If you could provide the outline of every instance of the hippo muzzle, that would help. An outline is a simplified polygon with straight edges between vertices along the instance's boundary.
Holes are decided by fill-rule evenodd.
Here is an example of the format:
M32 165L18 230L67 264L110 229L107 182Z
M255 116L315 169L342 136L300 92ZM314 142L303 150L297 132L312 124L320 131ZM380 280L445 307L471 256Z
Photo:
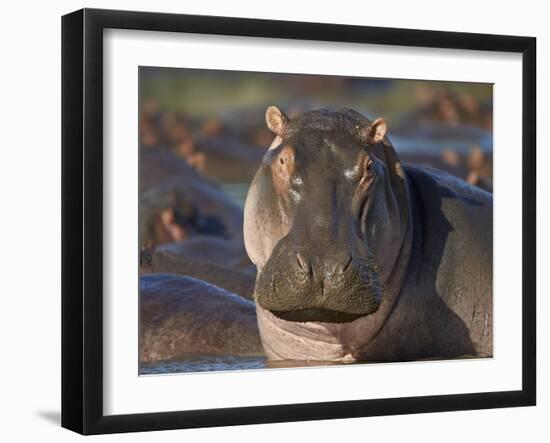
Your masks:
M282 319L299 322L314 321L342 323L351 321L374 312L379 308L382 297L382 290L376 270L376 265L358 239L356 248L340 246L330 241L322 241L298 242L295 235L290 234L279 242L257 279L255 288L256 300L260 305Z

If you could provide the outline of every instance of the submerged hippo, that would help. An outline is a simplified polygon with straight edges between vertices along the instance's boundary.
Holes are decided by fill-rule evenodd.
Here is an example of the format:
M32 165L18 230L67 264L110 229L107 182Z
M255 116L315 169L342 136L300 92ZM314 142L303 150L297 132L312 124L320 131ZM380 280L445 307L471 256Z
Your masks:
M247 253L258 270L255 288L256 311L262 343L267 357L272 360L369 361L390 361L426 358L449 358L470 355L492 357L492 195L438 170L402 164L386 135L387 125L383 119L371 120L350 109L313 111L304 113L291 120L275 107L269 107L266 114L267 125L276 136L251 184L245 204L244 233Z
M229 239L242 239L242 227L243 217L241 208L226 195L220 187L193 169L182 159L168 149L144 150L140 155L140 246L150 243L157 245L183 240L197 234L206 235L213 235Z
M208 283L191 277L166 274L152 274L140 277L140 345L139 350L140 362L145 363L160 360L178 359L183 360L190 355L225 355L242 356L261 355L262 347L259 337L253 302Z

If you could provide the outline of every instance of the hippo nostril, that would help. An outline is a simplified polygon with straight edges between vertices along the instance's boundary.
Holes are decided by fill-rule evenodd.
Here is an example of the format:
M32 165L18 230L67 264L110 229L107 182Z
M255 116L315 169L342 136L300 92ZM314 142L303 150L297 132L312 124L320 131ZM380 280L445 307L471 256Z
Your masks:
M353 259L352 255L349 255L347 260L344 265L342 269L342 273L345 273L350 267L352 263Z

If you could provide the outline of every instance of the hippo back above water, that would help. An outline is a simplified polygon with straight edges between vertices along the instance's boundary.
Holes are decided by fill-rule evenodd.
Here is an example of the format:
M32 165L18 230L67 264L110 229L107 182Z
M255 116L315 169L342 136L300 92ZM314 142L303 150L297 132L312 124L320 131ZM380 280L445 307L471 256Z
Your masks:
M269 107L266 114L267 125L276 136L251 184L245 205L244 232L246 251L258 270L254 295L261 339L266 354L271 360L386 361L492 355L492 195L440 171L413 165L402 165L386 134L387 126L383 119L371 120L350 109L310 111L291 120L277 108Z

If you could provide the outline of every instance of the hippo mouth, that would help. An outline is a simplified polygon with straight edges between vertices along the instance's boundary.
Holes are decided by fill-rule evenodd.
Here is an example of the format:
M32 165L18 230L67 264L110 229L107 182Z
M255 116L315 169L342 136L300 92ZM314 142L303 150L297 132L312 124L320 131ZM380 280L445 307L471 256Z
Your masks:
M269 360L274 361L288 360L314 362L334 362L351 363L357 360L356 354L370 338L374 330L372 326L377 323L372 316L362 316L354 321L341 323L337 322L307 321L289 321L281 318L272 311L264 308L257 302L256 311L259 330L264 351Z
M254 298L259 305L276 317L282 320L299 323L315 322L339 324L349 323L377 312L381 304L383 291L375 275L371 275L370 281L350 279L346 282L339 282L334 278L336 290L332 289L328 294L317 288L300 287L299 285L290 286L285 290L277 290L271 282L266 284L262 274L256 282ZM277 275L276 280L282 284L289 282ZM351 287L355 290L345 290Z
M280 273L265 279L266 274L262 273L256 283L254 298L259 305L274 316L282 320L299 323L314 322L340 324L349 323L377 312L382 302L383 291L375 273L370 273L368 279L354 276L345 280L345 276L331 280L333 285L324 291L319 287L304 287L298 284L289 284L290 279L284 279ZM279 283L279 287L273 284L274 280Z
M282 311L270 310L272 314L286 321L299 322L310 322L317 321L321 318L323 322L330 323L346 323L351 322L365 315L362 313L352 313L327 309L313 308L305 309Z
M297 248L286 237L277 246L262 270L258 272L254 292L255 301L263 308L282 320L300 323L314 322L335 323L349 323L376 312L382 303L383 290L373 258L364 252L360 254L356 252L350 253L345 247L343 253L333 248L330 256L320 258L314 254L296 253Z

